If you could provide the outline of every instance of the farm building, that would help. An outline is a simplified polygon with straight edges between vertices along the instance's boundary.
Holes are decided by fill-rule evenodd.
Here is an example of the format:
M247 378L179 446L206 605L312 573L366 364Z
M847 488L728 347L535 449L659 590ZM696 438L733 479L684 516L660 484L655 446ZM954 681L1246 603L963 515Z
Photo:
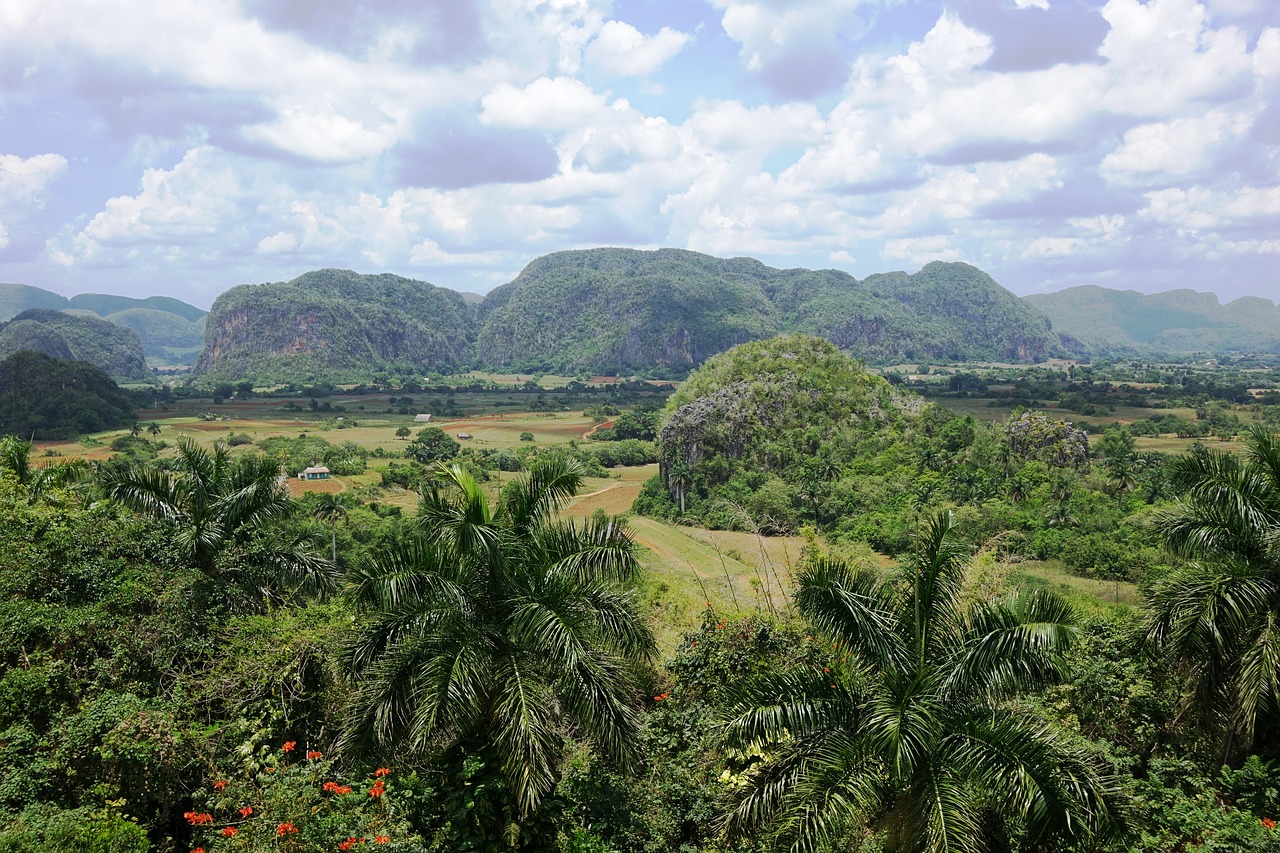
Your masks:
M330 476L330 470L324 466L311 466L304 469L298 476L299 479L306 480L315 480L328 479Z
M421 413L415 415L414 422L417 423L427 423L431 421L433 416L429 413Z

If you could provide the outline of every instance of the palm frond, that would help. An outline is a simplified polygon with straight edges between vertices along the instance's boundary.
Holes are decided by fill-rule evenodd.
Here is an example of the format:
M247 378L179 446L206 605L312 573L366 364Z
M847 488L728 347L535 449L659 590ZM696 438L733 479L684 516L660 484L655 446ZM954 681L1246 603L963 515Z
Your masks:
M865 659L886 666L903 659L906 649L897 631L899 617L889 589L871 571L855 570L841 560L822 558L815 561L799 574L794 598L798 611L821 631L862 655Z

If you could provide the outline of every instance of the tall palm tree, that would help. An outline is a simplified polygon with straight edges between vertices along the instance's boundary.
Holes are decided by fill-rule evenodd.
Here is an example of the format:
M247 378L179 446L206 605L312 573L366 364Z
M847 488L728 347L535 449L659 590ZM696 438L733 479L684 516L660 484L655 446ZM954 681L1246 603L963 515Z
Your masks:
M313 506L313 515L317 520L327 521L331 529L331 561L336 567L337 563L336 542L336 522L339 517L345 520L349 518L347 509L336 495L331 493L320 493Z
M1071 608L1053 593L1027 593L969 606L961 595L968 551L957 540L946 512L927 521L915 554L898 577L883 578L835 560L819 560L799 577L796 608L835 644L834 660L823 671L787 672L746 688L725 733L732 744L762 746L771 757L754 770L728 819L729 829L760 830L771 826L797 850L813 850L833 842L841 831L862 821L885 834L887 849L895 851L974 851L1010 848L1000 836L1008 818L1019 824L1029 845L1094 833L1107 821L1108 784L1063 734L1017 709L1016 696L1056 681L1073 634Z
M282 488L279 463L258 455L231 456L228 447L219 441L210 451L184 436L171 472L151 465L138 464L104 473L102 483L106 496L146 515L169 522L175 531L173 540L183 558L210 576L225 576L267 599L279 595L284 585L318 593L333 584L334 567L295 537L277 536L268 539L253 536L290 513L293 504Z
M615 761L630 759L640 718L635 664L651 655L654 641L623 584L637 576L638 565L632 540L620 521L604 518L578 524L558 520L557 508L578 490L583 476L577 463L552 458L539 460L529 473L505 487L496 507L490 505L478 483L459 465L437 469L444 487L423 492L420 537L356 567L349 576L351 596L360 613L356 637L345 652L345 662L358 683L344 742L350 750L417 755L442 760L479 752L499 767L514 800L511 811L517 818L529 815L554 785L566 726L571 725Z
M1202 723L1224 725L1223 759L1249 748L1261 731L1280 732L1280 437L1271 429L1257 424L1247 433L1245 455L1203 450L1180 457L1170 464L1170 482L1179 497L1175 508L1158 519L1162 540L1171 550L1194 561L1169 575L1149 598L1148 638L1183 666L1191 685L1187 708L1199 707Z

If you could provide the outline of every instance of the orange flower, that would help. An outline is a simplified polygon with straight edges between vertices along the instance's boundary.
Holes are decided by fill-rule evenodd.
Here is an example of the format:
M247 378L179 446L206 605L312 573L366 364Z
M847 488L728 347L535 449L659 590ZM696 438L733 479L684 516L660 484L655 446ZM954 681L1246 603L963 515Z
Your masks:
M281 750L282 752L287 753L293 751L296 745L296 741L287 741L282 745Z
M230 826L226 826L221 831L221 835L231 838L235 837L239 833L237 828Z
M254 811L251 806L245 806L241 808L240 807L239 812L242 817L247 817L251 815Z
M213 782L213 788L219 791L223 790L228 784L226 780L221 780Z
M375 798L381 797L385 792L385 784L380 780L378 780L369 791L369 796Z
M376 836L374 840L376 844L384 845L389 843L390 839L389 836L384 835Z
M379 778L384 777L390 775L391 771L389 768L384 767L380 767L374 772L375 777Z
M341 842L338 846L340 851L348 851L358 843L358 839L349 836L345 841Z
M298 829L290 822L285 822L280 824L279 824L276 831L278 836L283 836L290 833L297 833Z
M306 755L308 760L318 760L323 756L322 752L318 751L309 751Z
M698 645L698 641L697 640L693 640L691 643L692 646L696 646Z
M192 850L191 853L206 853L205 849L201 847L197 847Z
M193 826L211 823L213 819L211 814L207 813L185 812L184 817Z
M1264 818L1260 820L1264 827L1268 829L1275 829L1276 825L1277 825L1275 820L1268 818Z

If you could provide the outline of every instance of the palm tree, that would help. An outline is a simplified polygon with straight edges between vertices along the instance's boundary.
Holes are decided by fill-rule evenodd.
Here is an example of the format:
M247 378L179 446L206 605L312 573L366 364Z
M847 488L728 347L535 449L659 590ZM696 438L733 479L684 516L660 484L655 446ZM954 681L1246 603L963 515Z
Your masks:
M148 434L155 436L159 436L161 433L161 428L158 422L153 421L148 424L147 429Z
M1181 456L1170 465L1170 482L1180 496L1175 507L1157 521L1164 544L1176 553L1195 561L1169 575L1150 597L1148 639L1182 665L1191 685L1186 711L1199 707L1203 723L1224 725L1223 760L1253 745L1258 733L1280 731L1280 437L1271 429L1257 424L1247 433L1245 457L1219 451L1202 451Z
M339 498L331 493L323 493L318 495L314 504L313 515L316 519L328 522L331 529L331 562L337 567L336 538L336 520L340 517L345 520L349 518L348 511Z
M56 464L33 466L30 461L31 443L14 436L0 436L0 471L9 471L27 490L30 500L34 501L51 488L70 485L82 481L88 473L89 465L84 459Z
M344 659L358 686L344 739L345 747L361 752L409 754L444 761L477 754L498 767L512 798L507 807L516 819L528 816L555 784L566 726L570 725L620 764L631 758L640 719L635 664L651 655L654 643L629 594L617 586L636 577L638 564L630 535L617 519L594 519L580 525L557 520L557 508L578 490L583 475L575 462L541 458L528 474L508 485L493 508L478 484L460 465L437 469L444 487L423 492L421 536L355 568L349 576L351 597L361 615Z
M333 584L333 567L296 538L274 536L268 541L253 535L291 512L292 503L282 488L278 462L255 454L232 458L226 445L220 442L209 451L185 436L180 439L172 473L153 466L137 465L104 473L102 483L106 496L146 515L169 522L175 531L173 540L182 558L211 577L223 575L268 599L279 595L281 583L318 593Z
M818 560L799 577L796 608L835 644L834 660L824 671L786 672L744 689L725 734L732 745L763 747L770 758L754 770L728 818L729 829L757 830L771 825L798 850L814 850L834 842L842 830L864 821L885 835L886 849L894 851L973 851L1010 848L1001 835L1006 818L1020 824L1028 846L1095 833L1108 817L1108 786L1063 734L1017 709L1016 696L1056 681L1073 634L1071 609L1061 598L1047 592L1027 593L967 606L961 593L968 551L956 540L949 514L941 513L926 523L917 552L897 577L883 578L835 560Z

